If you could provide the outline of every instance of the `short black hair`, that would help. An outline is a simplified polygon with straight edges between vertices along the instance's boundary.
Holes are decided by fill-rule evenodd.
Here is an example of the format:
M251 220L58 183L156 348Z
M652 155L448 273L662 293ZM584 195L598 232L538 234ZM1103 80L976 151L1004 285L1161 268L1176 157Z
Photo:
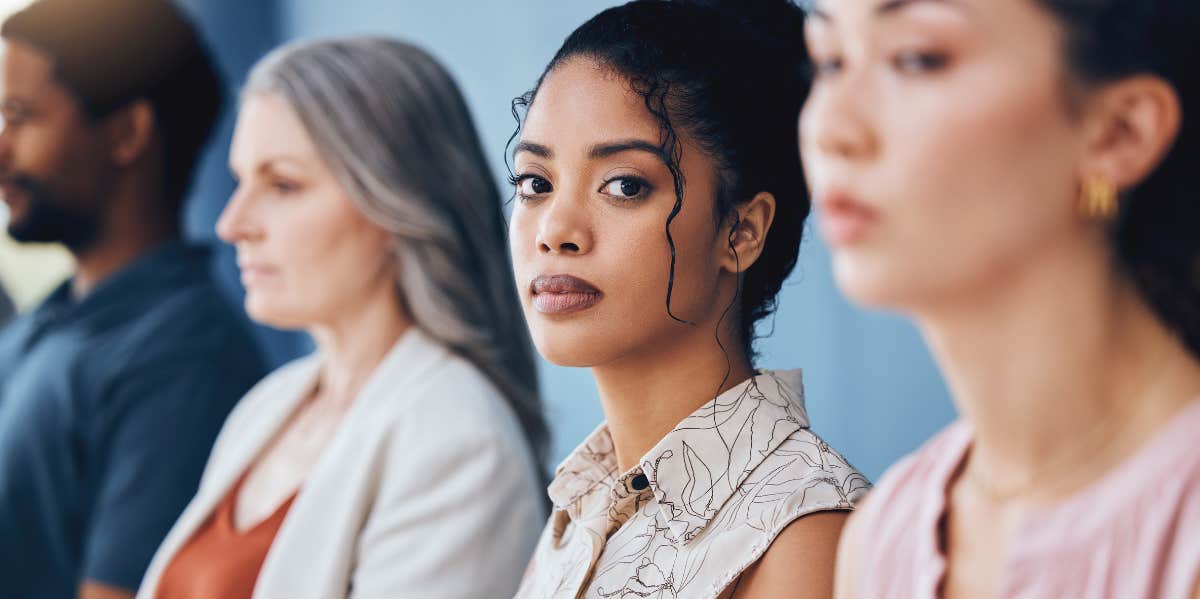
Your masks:
M633 90L643 96L648 111L660 122L667 165L675 180L676 204L665 225L672 256L671 284L674 278L674 245L669 226L682 205L685 184L679 165L681 147L676 131L684 131L717 164L718 186L715 208L719 224L736 215L735 207L752 199L759 192L770 192L776 199L775 219L758 260L745 271L740 292L739 330L747 355L752 358L755 324L775 310L776 295L796 264L804 226L812 206L800 161L797 137L797 119L809 89L807 54L803 35L805 12L788 0L637 0L600 13L572 32L546 68L534 89L514 101L514 111L533 102L543 80L556 66L573 57L592 58L629 81ZM670 315L671 285L665 298Z
M1086 84L1111 82L1142 73L1160 77L1170 84L1178 96L1183 115L1181 129L1164 161L1144 180L1127 192L1112 236L1120 264L1137 285L1143 297L1168 327L1181 337L1193 354L1200 357L1200 200L1197 196L1196 169L1200 162L1200 72L1196 63L1200 58L1200 3L1195 0L1039 0L1062 24L1066 33L1064 56L1070 76Z
M223 102L223 89L213 63L190 22L170 0L38 0L6 20L0 30L2 38L26 43L49 56L54 64L56 77L78 98L86 115L96 120L104 117L143 98L151 105L163 147L165 170L164 198L177 216L181 210L200 152L212 131Z

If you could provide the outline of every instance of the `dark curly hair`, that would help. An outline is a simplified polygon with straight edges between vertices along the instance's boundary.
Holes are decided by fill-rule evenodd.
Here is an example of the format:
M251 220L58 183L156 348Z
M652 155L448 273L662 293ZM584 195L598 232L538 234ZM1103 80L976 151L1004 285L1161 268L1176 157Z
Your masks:
M665 299L667 312L676 320L685 323L671 312L671 295L674 283L675 245L669 228L682 207L686 182L680 169L681 131L717 164L718 188L714 201L716 222L736 224L736 207L764 191L776 197L775 219L758 260L744 272L739 293L739 330L746 354L752 358L755 324L774 311L776 295L796 264L804 223L811 208L796 141L796 120L808 92L807 57L803 36L804 11L788 0L637 0L602 12L574 30L551 60L533 90L513 100L513 114L519 125L510 142L520 133L520 109L530 106L547 74L568 59L581 56L593 59L626 79L633 90L644 98L647 110L660 122L663 154L674 181L675 204L663 227L671 250L671 270Z
M1066 59L1071 74L1085 84L1101 84L1140 74L1150 74L1166 80L1177 93L1183 114L1181 128L1171 150L1151 175L1127 192L1112 235L1121 267L1133 278L1143 296L1165 324L1180 336L1194 355L1200 356L1200 199L1196 194L1195 173L1200 161L1200 72L1196 71L1200 52L1200 3L1195 0L1037 0L1060 20L1066 32Z

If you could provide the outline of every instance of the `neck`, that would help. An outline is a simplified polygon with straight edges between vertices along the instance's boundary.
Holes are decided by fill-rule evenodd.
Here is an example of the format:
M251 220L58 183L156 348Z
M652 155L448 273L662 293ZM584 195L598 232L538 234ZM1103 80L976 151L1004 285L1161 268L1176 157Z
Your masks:
M1088 259L1086 251L1054 257L1040 256L1038 263L1008 277L953 306L944 306L919 318L921 327L946 377L960 411L975 431L974 443L967 469L974 479L991 481L1008 495L1034 501L1058 499L1089 484L1133 453L1200 391L1200 365L1160 323L1127 280L1115 274L1107 259Z
M72 295L76 298L84 298L99 284L155 248L179 237L178 217L165 208L165 202L154 178L129 178L119 182L113 194L98 237L85 249L72 252L77 266L72 282Z
M365 382L397 341L413 324L398 300L390 282L384 282L360 304L339 310L337 316L320 325L313 326L310 331L324 359L318 385L319 397L344 405L352 402Z
M727 350L723 353L711 334L715 325L681 325L689 330L667 342L656 341L644 351L592 369L596 380L602 405L620 469L627 471L685 418L718 395L751 377L754 373L748 358L731 327L724 327L722 343Z

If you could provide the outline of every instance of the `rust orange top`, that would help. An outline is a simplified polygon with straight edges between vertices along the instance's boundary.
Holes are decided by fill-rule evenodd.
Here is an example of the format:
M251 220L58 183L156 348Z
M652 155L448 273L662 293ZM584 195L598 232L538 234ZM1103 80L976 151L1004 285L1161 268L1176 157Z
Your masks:
M296 495L294 494L286 500L266 519L243 532L235 529L233 514L237 496L241 486L240 481L218 507L207 521L174 557L165 570L158 588L157 599L226 599L251 597L258 575L272 543Z

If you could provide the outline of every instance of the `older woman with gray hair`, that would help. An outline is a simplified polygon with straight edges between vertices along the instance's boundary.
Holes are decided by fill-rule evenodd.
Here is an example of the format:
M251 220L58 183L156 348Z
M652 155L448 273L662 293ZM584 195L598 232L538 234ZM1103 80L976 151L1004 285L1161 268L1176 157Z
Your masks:
M502 206L462 96L450 77L428 54L410 45L389 39L360 38L293 44L275 51L254 67L246 86L229 159L239 184L217 225L219 236L236 246L249 316L270 326L309 330L318 351L275 372L253 389L229 418L214 448L197 494L157 552L137 597L148 599L249 597L294 599L342 597L490 598L513 595L543 518L539 466L547 433L536 390L536 370L506 255Z

